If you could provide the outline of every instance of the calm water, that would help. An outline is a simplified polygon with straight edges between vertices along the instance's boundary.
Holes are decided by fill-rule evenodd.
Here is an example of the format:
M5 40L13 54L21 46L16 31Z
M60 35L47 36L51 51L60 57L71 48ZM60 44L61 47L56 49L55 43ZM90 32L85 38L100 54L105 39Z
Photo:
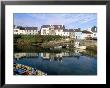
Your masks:
M97 75L97 60L96 53L95 53L91 51L87 51L71 50L53 50L55 51L51 50L53 51L41 51L37 52L37 51L32 53L28 52L22 52L24 51L20 52L14 53L14 59L15 63L24 64L22 65L30 66L34 68L36 68L46 73L48 74L46 75Z

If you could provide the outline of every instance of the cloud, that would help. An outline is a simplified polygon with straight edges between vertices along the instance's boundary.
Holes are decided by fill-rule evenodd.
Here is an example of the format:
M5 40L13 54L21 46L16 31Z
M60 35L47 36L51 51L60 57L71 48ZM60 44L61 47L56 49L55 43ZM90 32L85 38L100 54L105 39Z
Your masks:
M16 24L35 25L36 27L36 25L40 27L41 25L48 24L63 24L67 26L68 27L73 27L78 26L76 27L80 26L78 27L82 26L84 27L85 25L85 27L93 24L88 24L91 23L95 22L94 23L93 25L96 24L97 19L97 15L94 13L83 13L85 14L81 13L65 13L67 14L63 13L59 14L61 13L36 13L38 14L34 13L36 14L16 14L17 15L19 16L16 16L15 17L14 19ZM19 15L21 15L20 17Z

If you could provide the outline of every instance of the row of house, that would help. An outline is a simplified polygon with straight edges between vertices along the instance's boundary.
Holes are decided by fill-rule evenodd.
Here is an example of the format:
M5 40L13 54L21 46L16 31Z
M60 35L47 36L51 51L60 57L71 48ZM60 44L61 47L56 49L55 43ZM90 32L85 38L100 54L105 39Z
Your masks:
M14 26L14 34L29 35L38 35L36 34L45 35L57 35L62 36L69 37L77 39L81 39L92 38L97 39L97 27L93 27L82 31L81 30L80 28L76 29L65 29L65 26L63 25L42 25L40 30L38 32L38 27L28 27Z
M76 29L65 29L65 26L63 25L44 25L40 27L42 28L41 29L40 32L41 30L41 35L57 35L69 37L77 39L93 38L95 38L96 40L97 36L97 27L90 28L82 31L81 30L80 28Z
M16 26L14 24L14 34L21 35L34 35L38 34L38 27L28 27Z

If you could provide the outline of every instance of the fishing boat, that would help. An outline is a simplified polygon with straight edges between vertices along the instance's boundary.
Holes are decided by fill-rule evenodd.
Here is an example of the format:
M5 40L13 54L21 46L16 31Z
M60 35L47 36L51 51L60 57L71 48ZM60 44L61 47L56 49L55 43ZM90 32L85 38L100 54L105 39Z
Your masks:
M80 46L80 43L79 42L75 42L75 43L74 47L78 49L86 49L86 46Z
M61 46L55 46L54 49L61 49L63 47Z

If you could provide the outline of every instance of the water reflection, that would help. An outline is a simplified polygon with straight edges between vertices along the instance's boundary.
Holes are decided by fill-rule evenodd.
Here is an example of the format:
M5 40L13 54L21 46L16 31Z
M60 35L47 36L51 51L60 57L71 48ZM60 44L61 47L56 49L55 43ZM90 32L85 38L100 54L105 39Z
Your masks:
M63 61L61 60L65 57L76 57L78 60L80 56L87 55L96 57L97 56L92 53L94 52L90 52L88 51L75 49L74 52L68 52L70 51L57 53L53 52L50 53L48 52L33 53L14 53L14 59L18 60L24 58L38 58L39 57L43 59L41 60L47 60L52 61L50 60L59 61Z
M41 49L38 51L34 50L36 51L30 53L28 50L28 52L24 51L20 52L15 52L14 55L14 63L20 64L32 67L33 68L39 69L40 70L46 73L48 74L46 75L96 75L97 73L97 53L93 51L80 50L76 49L64 49L54 50L56 49L52 50L47 49L43 50Z

